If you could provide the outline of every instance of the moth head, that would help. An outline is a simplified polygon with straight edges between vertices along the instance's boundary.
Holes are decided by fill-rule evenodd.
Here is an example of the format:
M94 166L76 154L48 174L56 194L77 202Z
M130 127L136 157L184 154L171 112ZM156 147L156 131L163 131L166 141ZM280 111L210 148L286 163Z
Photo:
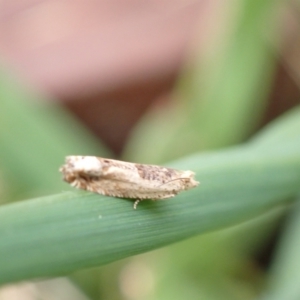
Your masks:
M191 171L183 171L182 175L181 176L185 182L185 189L188 189L198 186L200 183L194 179L195 173Z
M101 176L102 174L102 166L101 162L97 157L91 156L67 156L65 161L65 165L60 170L64 173L71 173L80 175L80 174L84 175L93 176Z

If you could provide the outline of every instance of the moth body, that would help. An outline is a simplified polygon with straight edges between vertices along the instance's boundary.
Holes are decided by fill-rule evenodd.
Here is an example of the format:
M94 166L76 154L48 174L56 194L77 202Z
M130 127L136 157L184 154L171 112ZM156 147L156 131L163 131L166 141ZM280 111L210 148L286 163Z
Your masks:
M194 172L190 171L182 171L160 166L132 163L92 156L67 156L65 163L60 169L63 175L64 180L74 187L109 196L125 198L132 198L137 199L134 206L135 209L139 201L146 199L159 200L173 197L180 192L198 186L199 182L194 179Z

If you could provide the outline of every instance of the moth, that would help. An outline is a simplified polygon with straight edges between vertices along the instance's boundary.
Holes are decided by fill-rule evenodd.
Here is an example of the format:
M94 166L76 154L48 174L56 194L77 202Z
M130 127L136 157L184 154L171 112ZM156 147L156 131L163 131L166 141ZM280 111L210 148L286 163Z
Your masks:
M192 189L200 184L194 178L195 173L189 170L185 171L177 170L161 166L134 163L104 158L92 156L67 156L65 160L65 164L60 168L64 181L68 182L71 186L104 195L123 198L132 198L137 200L134 203L134 210L140 201L148 199L155 200L160 200L173 197L182 191Z

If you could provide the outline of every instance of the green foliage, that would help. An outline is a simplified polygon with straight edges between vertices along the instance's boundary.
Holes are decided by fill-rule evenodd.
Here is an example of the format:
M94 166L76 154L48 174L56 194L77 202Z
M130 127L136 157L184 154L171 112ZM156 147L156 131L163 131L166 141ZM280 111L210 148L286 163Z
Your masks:
M291 138L281 139L275 146L272 142L269 146L260 147L259 140L246 145L212 153L195 155L169 165L178 168L195 170L201 183L200 187L180 195L169 201L150 202L146 201L140 204L137 210L132 210L132 201L112 198L78 191L45 197L2 206L0 212L0 234L2 238L0 242L0 261L1 269L0 280L4 282L41 276L51 276L63 274L82 268L100 265L122 258L154 249L198 234L232 225L261 213L293 197L299 192L300 180L300 108L284 117L276 127L282 132L298 132L297 139L293 133ZM266 140L273 140L272 136L277 132L271 127L264 134Z
M266 300L276 300L283 299L290 300L299 299L300 294L299 281L299 261L298 259L300 251L299 235L300 233L300 212L299 201L293 207L294 211L292 213L291 217L288 221L282 240L278 248L270 274L268 288L261 299Z
M0 165L2 170L5 174L6 181L9 185L9 191L11 199L21 199L27 197L37 196L43 193L56 193L67 188L61 181L57 180L58 176L58 168L63 162L65 156L72 154L82 154L84 155L98 153L104 156L109 155L107 150L98 142L72 118L53 103L54 99L45 99L45 95L39 95L35 94L17 82L13 77L2 71L0 79L0 138L1 142L0 153Z
M157 202L145 201L140 203L137 210L133 210L131 200L111 198L72 189L62 182L58 170L66 155L85 154L112 157L109 152L60 107L43 95L33 94L2 71L0 81L0 181L1 203L7 203L0 206L0 283L36 278L62 275L77 271L73 278L94 299L98 298L96 291L100 285L105 299L116 299L116 282L123 264L141 263L152 268L158 282L153 293L140 299L207 299L212 300L253 299L263 291L263 282L268 281L268 274L255 265L251 257L268 242L275 226L300 192L300 108L295 109L272 123L245 144L233 146L246 140L258 125L266 106L275 66L274 56L270 54L269 38L274 43L276 10L280 1L260 1L244 0L227 6L229 23L223 33L206 54L198 57L184 70L174 93L178 103L150 111L133 132L123 158L139 162L168 163L171 167L194 170L201 185L170 200ZM298 205L287 229L270 273L269 284L262 299L298 299L300 294L297 284L300 278L297 262L299 228L297 220ZM85 268L99 266L131 256L131 260L89 271L79 272ZM132 256L183 240L187 240L143 256ZM26 199L15 203L7 202ZM139 273L136 278L144 278Z
M180 79L174 94L178 101L176 106L165 106L156 107L147 114L134 131L125 151L125 159L145 162L160 163L202 150L221 148L244 141L255 129L264 111L274 72L275 58L267 41L266 36L275 43L274 38L276 30L275 21L278 2L269 0L260 2L248 0L235 3L236 7L231 7L227 13L231 25L225 24L226 30L222 31L212 46L208 47L207 53L200 55L187 66ZM155 151L152 150L155 144Z

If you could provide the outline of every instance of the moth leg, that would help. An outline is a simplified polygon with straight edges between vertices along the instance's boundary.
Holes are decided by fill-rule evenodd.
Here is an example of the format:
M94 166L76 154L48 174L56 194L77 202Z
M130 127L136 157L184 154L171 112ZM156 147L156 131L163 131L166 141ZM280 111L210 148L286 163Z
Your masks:
M142 199L136 199L136 201L134 203L133 208L136 209L138 204L138 203L142 201Z

